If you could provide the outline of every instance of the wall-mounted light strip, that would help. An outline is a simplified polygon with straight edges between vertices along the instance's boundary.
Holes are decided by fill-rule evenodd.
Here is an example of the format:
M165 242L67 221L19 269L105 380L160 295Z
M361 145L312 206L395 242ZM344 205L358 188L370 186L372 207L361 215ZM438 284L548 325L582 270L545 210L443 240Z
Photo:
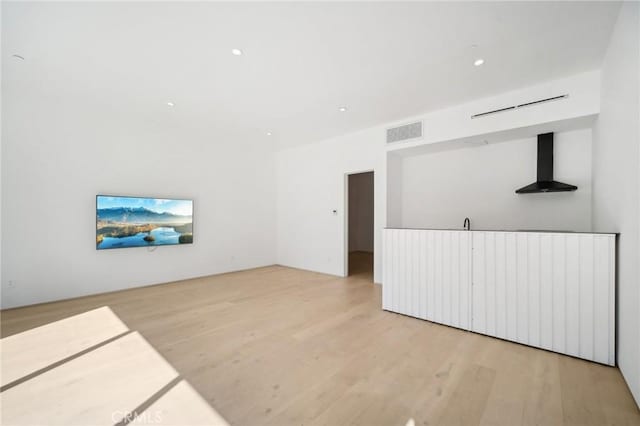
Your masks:
M524 103L494 110L480 113L472 115L471 118L472 119L478 118L489 115L516 109L535 105L539 104L568 98L569 94L564 94L562 95L556 96Z
M476 118L481 117L487 115L493 114L509 110L515 109L517 107L515 106L509 106L511 107L507 107L499 109L481 113L476 114L471 116L471 118Z
M519 108L533 105L552 101L557 100L563 99L568 97L568 93L563 95L557 96L540 100L530 102L517 105L517 108Z

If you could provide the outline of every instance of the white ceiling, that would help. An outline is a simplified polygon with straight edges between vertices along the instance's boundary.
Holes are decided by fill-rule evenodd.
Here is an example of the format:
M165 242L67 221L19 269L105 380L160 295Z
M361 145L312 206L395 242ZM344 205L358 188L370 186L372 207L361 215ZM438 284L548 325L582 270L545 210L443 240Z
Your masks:
M164 120L170 115L172 124L201 129L223 143L249 138L259 143L274 143L280 148L306 143L581 71L599 68L620 3L571 2L367 3L2 3L2 65L4 89L38 91L74 98L88 109L93 101L111 105L139 120ZM245 54L239 57L231 55L231 48L241 48ZM483 57L486 65L473 67L473 60ZM24 62L11 57L13 53L25 57ZM347 112L338 112L340 105L349 107ZM172 109L165 105L169 100L177 105Z

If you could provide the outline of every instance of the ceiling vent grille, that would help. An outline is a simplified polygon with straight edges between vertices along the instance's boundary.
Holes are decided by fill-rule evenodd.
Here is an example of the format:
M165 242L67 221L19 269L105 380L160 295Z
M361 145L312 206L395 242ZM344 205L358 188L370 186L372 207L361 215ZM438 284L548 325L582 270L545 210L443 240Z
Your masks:
M544 103L555 101L568 98L569 94L561 95L543 99L536 100L516 105L509 106L501 108L472 115L471 118L474 119L484 117L502 112L519 109L522 108L537 105Z
M386 141L388 144L391 143L410 140L413 139L421 138L423 134L423 126L422 121L412 123L392 128L387 129L386 137Z

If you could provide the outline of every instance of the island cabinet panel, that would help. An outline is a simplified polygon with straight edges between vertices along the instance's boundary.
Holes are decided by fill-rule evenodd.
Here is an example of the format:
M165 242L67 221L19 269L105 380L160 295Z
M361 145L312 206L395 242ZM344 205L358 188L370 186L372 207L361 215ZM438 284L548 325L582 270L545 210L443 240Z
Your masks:
M615 366L615 252L616 242L614 234L470 231L385 229L383 245L383 309L512 341Z
M473 238L472 331L611 365L615 364L614 340L615 336L615 259L615 235L543 233L473 232Z
M452 231L423 231L396 229L384 231L383 309L465 329L471 330L471 234Z

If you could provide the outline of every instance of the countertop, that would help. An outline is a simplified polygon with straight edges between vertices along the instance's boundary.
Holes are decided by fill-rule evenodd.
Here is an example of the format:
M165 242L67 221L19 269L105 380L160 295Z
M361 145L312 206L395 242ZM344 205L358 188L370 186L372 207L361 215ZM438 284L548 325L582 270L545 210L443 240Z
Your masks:
M610 232L602 232L580 231L547 230L524 230L520 229L514 230L485 229L484 229L472 229L469 231L488 232L507 232L514 233L512 232L531 233L556 233L579 234L590 234L613 235L617 235L620 233ZM468 232L467 230L458 228L455 229L451 228L412 228L390 227L386 227L383 229L411 230L422 230L445 231L453 231Z

